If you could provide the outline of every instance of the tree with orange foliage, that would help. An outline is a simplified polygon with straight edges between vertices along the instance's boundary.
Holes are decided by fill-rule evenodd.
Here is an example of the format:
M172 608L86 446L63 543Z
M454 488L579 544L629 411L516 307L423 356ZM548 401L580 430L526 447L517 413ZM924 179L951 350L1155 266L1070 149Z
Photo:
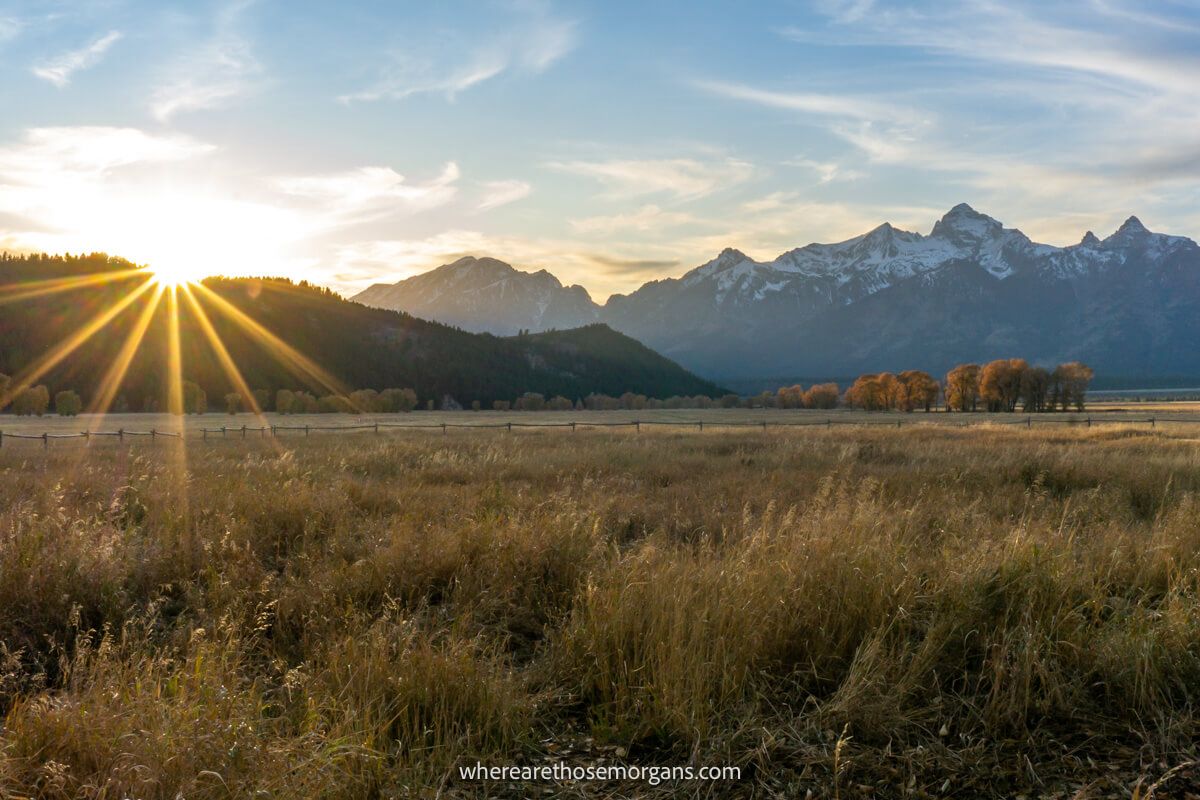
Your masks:
M963 364L955 367L946 375L946 391L947 410L968 411L976 411L979 398L980 366L976 364Z
M875 374L866 374L858 377L846 393L846 402L848 406L869 411L882 410L885 406L883 390L879 380L879 376Z
M940 388L936 380L926 372L918 370L906 370L899 375L899 380L905 385L907 400L904 410L910 412L917 407L923 407L926 412L930 412L937 399L940 392Z
M840 394L838 385L834 383L823 383L811 387L803 396L803 407L811 409L831 409L837 407Z
M989 411L998 412L1013 412L1020 397L1022 377L1029 368L1028 363L1023 359L998 359L987 364L981 371L979 385L979 392Z
M797 384L789 387L781 387L777 390L776 397L776 406L779 408L788 408L792 409L805 407L805 391L801 385Z

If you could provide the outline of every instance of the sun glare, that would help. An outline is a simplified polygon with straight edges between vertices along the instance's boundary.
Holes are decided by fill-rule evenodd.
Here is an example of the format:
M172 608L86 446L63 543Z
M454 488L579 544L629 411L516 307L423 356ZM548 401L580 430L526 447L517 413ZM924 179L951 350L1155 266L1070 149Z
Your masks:
M164 265L152 265L148 268L153 277L154 282L167 288L175 288L199 281L208 276L200 270L189 267L183 264L168 264Z

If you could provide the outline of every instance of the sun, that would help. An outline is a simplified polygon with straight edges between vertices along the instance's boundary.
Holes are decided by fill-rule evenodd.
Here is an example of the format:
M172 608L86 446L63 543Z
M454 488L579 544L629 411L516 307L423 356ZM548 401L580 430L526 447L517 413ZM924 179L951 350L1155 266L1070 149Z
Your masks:
M176 288L198 282L208 276L203 271L183 263L153 265L148 268L154 282L167 288Z

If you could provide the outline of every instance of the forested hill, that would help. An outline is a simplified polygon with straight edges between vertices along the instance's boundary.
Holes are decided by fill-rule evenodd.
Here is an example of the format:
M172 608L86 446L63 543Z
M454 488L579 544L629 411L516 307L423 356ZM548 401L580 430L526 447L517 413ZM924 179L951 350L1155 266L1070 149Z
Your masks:
M615 395L628 391L653 397L722 393L721 388L690 373L632 339L602 325L508 337L472 333L400 313L351 303L326 290L285 280L211 278L203 286L321 367L350 389L413 388L422 403L448 395L467 406L473 401L511 400L528 391L577 399L592 393ZM127 297L145 278L122 274L134 265L101 254L82 257L5 256L0 261L0 373L16 376L65 341L93 317ZM240 323L203 289L192 290L251 390L303 389L324 395L330 391ZM74 388L88 403L151 300L153 289L139 297L41 379L52 392ZM171 307L164 296L153 315L113 404L135 410L165 394ZM178 303L183 378L197 383L213 398L231 391L231 385L189 301L182 296ZM119 276L110 282L36 296L14 286L100 272Z

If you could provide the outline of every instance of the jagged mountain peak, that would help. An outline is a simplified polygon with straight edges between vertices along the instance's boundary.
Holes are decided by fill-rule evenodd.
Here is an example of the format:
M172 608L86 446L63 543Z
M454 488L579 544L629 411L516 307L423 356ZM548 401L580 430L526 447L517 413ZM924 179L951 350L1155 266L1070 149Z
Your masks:
M1100 244L1100 239L1090 230L1088 230L1080 241L1079 245L1085 247L1094 247Z
M1149 234L1150 232L1137 217L1132 215L1116 230L1116 235L1120 236L1123 235L1128 236Z
M994 218L979 212L966 203L959 203L949 210L933 227L931 236L959 241L964 238L979 239L995 236L1003 230L1002 224Z

